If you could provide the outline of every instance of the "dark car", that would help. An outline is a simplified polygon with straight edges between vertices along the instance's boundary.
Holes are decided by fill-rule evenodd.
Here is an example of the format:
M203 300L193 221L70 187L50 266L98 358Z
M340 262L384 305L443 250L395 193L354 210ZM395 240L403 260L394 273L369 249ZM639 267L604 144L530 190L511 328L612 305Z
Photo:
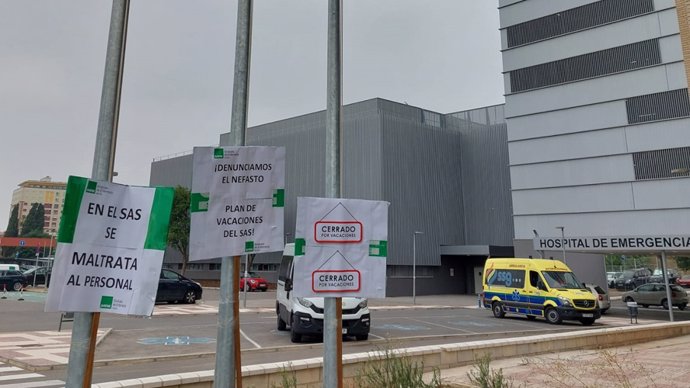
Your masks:
M27 284L34 285L34 273L35 275L35 284L48 286L49 285L52 268L46 267L35 267L24 271L23 274L26 279Z
M645 268L635 269L625 270L621 275L616 281L616 289L623 290L631 290L641 285L649 282L649 279L652 273L649 269Z
M652 275L649 280L650 283L664 283L664 278L662 269L656 269ZM667 275L669 284L675 284L677 279L680 277L678 270L671 268L667 268Z
M22 290L27 284L26 279L22 273L16 270L0 270L0 292L7 290L11 290L18 291Z
M156 298L156 302L170 302L177 303L177 302L193 304L202 298L202 288L200 284L174 271L167 269L162 269L160 276Z
M247 291L256 291L258 290L263 291L267 291L268 287L268 283L265 279L253 272L249 272L247 278L242 272L239 282L239 287L240 291L243 291L245 286L245 280L247 285Z

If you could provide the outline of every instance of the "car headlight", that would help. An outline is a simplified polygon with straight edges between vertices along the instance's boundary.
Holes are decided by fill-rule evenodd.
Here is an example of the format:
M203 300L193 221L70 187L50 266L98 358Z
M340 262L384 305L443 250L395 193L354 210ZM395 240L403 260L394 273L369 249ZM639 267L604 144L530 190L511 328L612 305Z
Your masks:
M254 279L250 279L249 282L251 284L255 284L258 282Z
M367 299L365 299L361 301L358 305L359 308L362 309L366 308L368 306L368 302Z
M558 296L558 298L561 302L563 306L570 307L572 307L572 303L571 303L570 299L567 298L562 296Z
M310 301L306 299L302 298L297 298L298 303L305 307L310 308L313 306L313 303Z

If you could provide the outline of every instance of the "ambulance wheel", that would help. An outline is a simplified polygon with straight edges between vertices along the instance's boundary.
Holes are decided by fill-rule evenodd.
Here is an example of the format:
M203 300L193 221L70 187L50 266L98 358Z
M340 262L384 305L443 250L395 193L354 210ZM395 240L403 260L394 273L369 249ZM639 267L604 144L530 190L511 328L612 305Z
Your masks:
M585 326L591 326L595 321L595 319L593 318L583 318L579 321Z
M498 318L502 318L505 316L505 312L503 311L503 307L501 303L499 302L493 302L492 306L492 310L494 317Z
M552 324L559 324L563 321L562 320L561 316L557 309L550 307L545 312L545 317L547 321L548 322Z

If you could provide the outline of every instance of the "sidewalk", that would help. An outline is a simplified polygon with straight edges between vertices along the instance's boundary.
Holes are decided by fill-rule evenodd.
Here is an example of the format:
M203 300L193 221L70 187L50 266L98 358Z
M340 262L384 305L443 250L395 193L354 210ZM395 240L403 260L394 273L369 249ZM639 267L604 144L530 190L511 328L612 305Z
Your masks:
M503 376L516 387L531 387L535 386L554 387L646 387L669 388L690 386L690 369L688 365L690 358L690 335L622 347L596 350L588 349L584 350L561 352L534 356L496 360L490 361L490 368L495 372L501 371ZM467 373L477 372L477 366L464 366L440 371L442 380L453 387L473 387Z

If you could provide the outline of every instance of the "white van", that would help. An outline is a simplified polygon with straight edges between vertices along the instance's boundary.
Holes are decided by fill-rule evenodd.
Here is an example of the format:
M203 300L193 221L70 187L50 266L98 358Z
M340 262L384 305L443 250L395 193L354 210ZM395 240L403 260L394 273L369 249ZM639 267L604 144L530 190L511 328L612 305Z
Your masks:
M18 264L0 264L0 270L5 270L3 271L12 270L17 271L21 270L18 268L20 268Z
M280 332L290 329L292 342L300 342L303 335L321 337L323 333L324 307L324 298L299 298L291 295L293 280L293 272L294 244L290 243L285 246L278 277L276 298L277 328ZM363 298L343 297L342 302L342 331L344 336L353 336L358 340L367 340L370 328L370 314L367 299Z

